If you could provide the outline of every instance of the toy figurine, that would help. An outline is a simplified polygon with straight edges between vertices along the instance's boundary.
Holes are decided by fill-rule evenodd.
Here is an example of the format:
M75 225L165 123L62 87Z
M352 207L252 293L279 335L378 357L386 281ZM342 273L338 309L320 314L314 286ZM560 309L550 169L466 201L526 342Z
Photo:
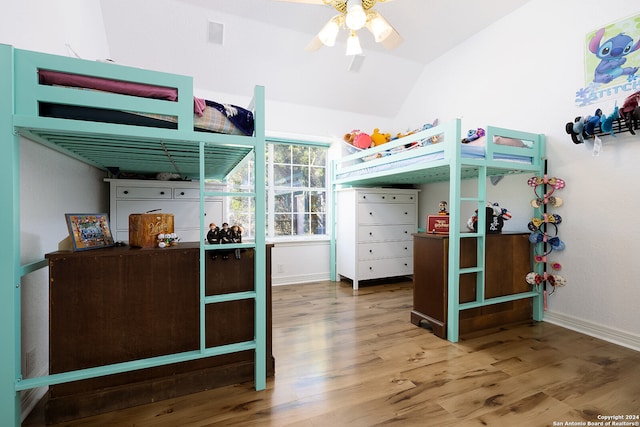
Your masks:
M447 209L448 203L445 201L441 201L439 204L439 210L438 214L441 215L447 215L449 214Z
M209 228L209 230L206 237L209 244L216 244L220 243L220 230L218 226L214 223L210 223Z

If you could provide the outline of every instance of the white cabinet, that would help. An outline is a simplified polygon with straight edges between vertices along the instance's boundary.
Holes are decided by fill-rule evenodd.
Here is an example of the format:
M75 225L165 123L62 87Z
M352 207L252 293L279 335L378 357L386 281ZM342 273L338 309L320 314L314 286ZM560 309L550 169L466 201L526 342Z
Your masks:
M337 258L337 274L353 280L353 289L358 290L358 281L389 277L409 275L413 274L413 242L412 234L417 232L418 200L418 190L382 188L349 188L339 190L337 196L337 229L336 238Z
M174 232L180 237L181 241L199 241L206 236L200 236L200 215L199 182L113 179L105 179L110 185L110 217L111 227L114 237L118 241L128 242L129 238L128 229L129 215L133 213L142 213L159 209L162 213L174 214ZM205 225L207 229L210 222L214 222L220 226L224 217L224 205L222 197L208 197L205 201ZM224 186L219 185L207 184L206 192L224 191Z

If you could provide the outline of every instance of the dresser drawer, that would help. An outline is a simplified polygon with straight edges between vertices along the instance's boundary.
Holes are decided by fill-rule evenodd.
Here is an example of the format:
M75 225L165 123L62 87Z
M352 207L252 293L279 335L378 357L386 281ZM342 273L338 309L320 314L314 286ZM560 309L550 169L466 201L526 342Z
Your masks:
M116 197L119 199L172 199L172 188L156 187L146 187L124 186L118 186Z
M409 194L390 192L363 192L358 194L358 203L366 203L368 202L373 203L415 203L418 197L414 194Z
M199 199L200 194L199 189L200 188L174 188L173 191L173 197L176 199Z
M413 256L413 243L411 239L404 241L378 242L374 243L362 243L358 245L358 260L366 260L386 258L405 258Z
M363 225L358 227L358 242L364 242L391 241L411 240L413 235L417 230L414 224L402 224L398 225Z
M366 260L358 262L359 270L358 272L360 280L364 280L385 277L409 275L413 274L413 257L408 257L406 258L392 258L386 259Z
M387 225L398 224L412 224L416 223L416 204L401 203L381 204L361 204L358 208L358 224L383 224Z

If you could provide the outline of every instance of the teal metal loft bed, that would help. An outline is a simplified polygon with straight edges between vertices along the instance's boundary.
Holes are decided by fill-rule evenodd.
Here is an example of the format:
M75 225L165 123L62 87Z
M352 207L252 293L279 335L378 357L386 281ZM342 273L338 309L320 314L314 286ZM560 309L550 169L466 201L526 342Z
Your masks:
M182 76L22 50L0 44L0 134L3 154L0 158L0 197L4 204L0 212L0 230L4 243L0 250L0 336L2 340L2 363L0 367L0 411L4 425L20 425L21 411L20 391L34 388L201 358L250 350L255 350L255 390L266 388L266 265L265 216L255 215L255 242L224 246L225 249L250 248L255 249L255 285L253 291L227 294L213 297L205 297L204 252L215 249L200 242L200 349L193 351L26 379L21 374L21 280L26 274L48 266L42 254L33 254L38 261L23 266L20 261L20 138L24 137L104 170L114 167L137 173L169 171L200 180L200 210L204 213L204 200L211 196L242 196L254 198L256 212L265 212L265 162L255 161L254 191L247 193L206 193L204 185L205 179L223 179L247 156L253 154L257 160L265 157L264 108L264 88L257 85L254 90L252 105L255 131L249 136L194 131L192 78ZM252 298L255 302L255 338L250 341L215 347L205 347L205 308L207 304ZM177 89L177 102L40 84L37 70L49 70ZM47 103L77 107L99 107L106 110L173 116L177 124L173 129L40 116L40 106ZM206 234L203 214L201 220L201 236Z
M486 223L485 219L486 187L487 177L523 174L542 176L545 170L545 135L487 126L484 146L473 146L462 144L461 119L456 120L371 148L350 154L335 161L333 167L333 177L334 190L340 187L365 187L399 185L417 185L449 181L449 210L450 214L448 284L448 309L447 340L457 343L459 336L459 313L463 310L526 298L533 298L533 320L542 320L543 310L542 288L535 288L530 291L496 298L485 298L484 281ZM476 202L478 209L478 231L473 233L461 233L461 202ZM477 262L473 268L460 268L460 240L467 238L477 238ZM477 300L459 304L459 284L461 275L476 273ZM476 195L461 195L461 180L476 178L478 183ZM336 236L334 232L331 250L332 280L336 280ZM430 143L432 138L438 138L436 143Z

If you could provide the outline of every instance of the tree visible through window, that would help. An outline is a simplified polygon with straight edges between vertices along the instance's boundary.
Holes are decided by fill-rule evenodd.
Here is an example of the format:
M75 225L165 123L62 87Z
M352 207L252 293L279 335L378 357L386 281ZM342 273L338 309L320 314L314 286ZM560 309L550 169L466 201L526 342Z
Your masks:
M267 212L267 237L322 235L327 233L327 147L321 146L285 144L268 144L266 152ZM253 236L255 212L253 199L245 197L230 197L228 208L230 221L244 227L244 236ZM228 180L230 191L253 191L253 158Z

